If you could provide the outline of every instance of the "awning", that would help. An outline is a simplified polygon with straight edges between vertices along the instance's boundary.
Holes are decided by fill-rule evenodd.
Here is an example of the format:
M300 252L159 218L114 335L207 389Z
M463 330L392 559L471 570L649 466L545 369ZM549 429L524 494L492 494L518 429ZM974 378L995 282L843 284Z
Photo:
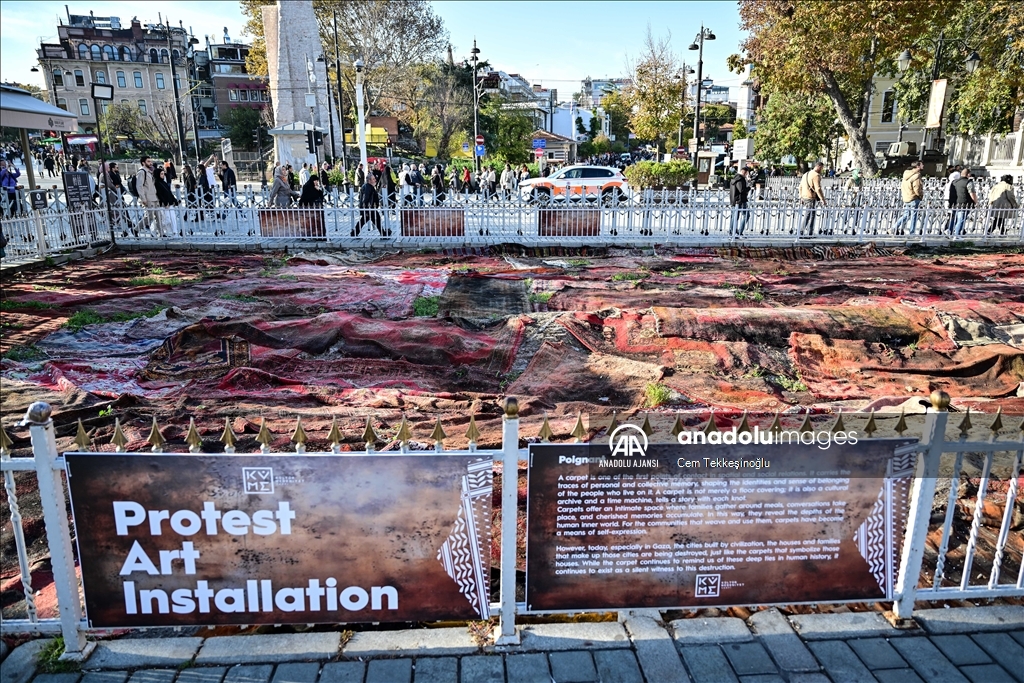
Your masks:
M70 137L69 135L67 138L67 143L70 145L82 145L95 144L99 141L96 136Z
M64 110L53 106L34 97L26 90L6 85L0 85L0 126L35 130L76 131L78 127L77 117Z

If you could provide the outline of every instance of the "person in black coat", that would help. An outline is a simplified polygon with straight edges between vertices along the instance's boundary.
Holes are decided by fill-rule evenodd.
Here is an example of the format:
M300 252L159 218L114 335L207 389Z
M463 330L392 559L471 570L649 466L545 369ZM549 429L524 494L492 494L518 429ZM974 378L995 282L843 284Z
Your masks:
M303 186L299 200L299 208L320 208L323 206L324 194L320 186L320 178L314 174Z
M749 191L747 166L742 166L732 180L730 184L730 203L733 207L730 228L731 235L734 239L743 235L748 217L748 197Z
M366 177L366 181L360 189L359 198L360 219L355 225L351 233L352 236L359 236L361 227L370 222L382 236L390 236L390 230L383 228L379 211L380 199L375 186L377 181L373 173L368 173Z
M164 207L175 206L178 204L178 200L174 196L170 186L164 177L164 169L155 165L153 176L158 201L160 206Z

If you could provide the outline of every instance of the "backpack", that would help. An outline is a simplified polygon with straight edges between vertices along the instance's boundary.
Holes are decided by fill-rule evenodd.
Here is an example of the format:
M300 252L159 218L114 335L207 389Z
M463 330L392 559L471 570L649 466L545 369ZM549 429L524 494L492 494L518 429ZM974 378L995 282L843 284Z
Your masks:
M134 197L139 198L137 187L136 175L133 174L128 181L127 187L130 194Z

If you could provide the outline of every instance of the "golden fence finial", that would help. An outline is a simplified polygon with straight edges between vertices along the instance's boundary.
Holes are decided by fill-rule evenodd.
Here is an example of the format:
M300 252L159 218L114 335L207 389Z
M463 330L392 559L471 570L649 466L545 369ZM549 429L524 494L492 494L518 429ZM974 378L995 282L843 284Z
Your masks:
M959 431L961 439L965 439L969 436L969 431L973 426L973 425L970 419L970 408L968 407L965 413L964 417L959 426Z
M748 417L748 411L744 410L741 421L736 432L740 433L747 432L752 432L749 426Z
M443 441L447 436L443 429L443 428L439 415L436 419L434 428L429 437L435 444L435 446L439 451L443 446Z
M842 411L840 408L836 421L832 426L831 433L835 434L836 432L845 431L845 425L843 419Z
M519 406L517 398L510 396L506 397L504 409L506 419L518 419Z
M406 449L412 437L412 434L405 414L403 414L399 429L396 435L396 437L400 444L402 449Z
M229 417L225 417L225 422L224 429L219 439L224 445L224 449L226 453L234 453L237 442L237 438L231 426L230 419Z
M365 444L366 450L369 451L373 450L378 438L378 437L373 428L371 416L367 416L365 429L362 438Z
M678 412L675 416L674 422L670 431L673 436L676 437L684 430L684 427Z
M1001 406L997 409L997 413L991 424L989 428L993 435L993 439L997 436L999 432L1004 427L1003 423L1001 419Z
M651 425L649 419L649 415L645 413L645 417L643 422L641 426L641 429L648 437L652 435L655 431Z
M571 434L574 438L576 443L580 443L587 434L587 430L584 426L582 418L582 413L580 412Z
M896 425L894 429L901 437L908 428L905 418L905 409L901 409L900 418Z
M115 427L113 435L110 442L115 445L115 452L119 453L124 452L124 448L127 444L129 442L121 428L119 418L115 418Z
M864 431L870 439L872 437L873 433L877 431L878 427L875 421L875 412L873 408L869 414L869 418L867 423L865 424Z
M606 429L606 435L610 435L620 424L617 418L617 411L613 411L612 417Z
M708 422L702 431L707 435L712 433L718 431L717 426L715 422L715 418L714 409L712 409L709 418Z
M91 433L86 431L80 418L78 419L76 436L73 443L78 446L78 451L88 451L91 446Z
M332 451L336 453L340 452L340 445L343 439L337 419L336 415L332 421L331 428L327 437L328 441L331 445Z
M13 446L13 442L4 429L0 428L0 455L6 456L10 455L11 447Z
M814 431L812 423L810 419L810 413L809 411L805 413L804 420L799 428L799 432L803 433L812 432Z
M554 434L550 427L547 414L545 412L543 423L538 435L543 443L548 443L550 439Z
M151 430L147 438L147 442L152 446L152 452L157 453L163 452L164 447L166 444L166 440L160 431L155 414L153 415L152 420Z
M189 446L189 452L194 453L200 452L202 444L202 440L195 425L194 417L190 417L190 422L185 441Z
M467 431L465 435L470 445L476 444L481 434L475 423L475 416L471 415Z
M296 445L296 453L305 453L305 445L307 442L307 436L301 424L301 415L297 420L296 426L290 440Z
M934 390L930 396L930 401L934 410L942 412L948 411L951 401L949 394L941 390Z
M261 420L261 426L256 438L256 441L261 444L261 452L265 453L269 453L270 446L273 441L273 437L269 430L265 416Z
M769 431L775 434L777 434L782 431L781 421L780 416L780 411L777 410L774 417L773 421L770 426Z

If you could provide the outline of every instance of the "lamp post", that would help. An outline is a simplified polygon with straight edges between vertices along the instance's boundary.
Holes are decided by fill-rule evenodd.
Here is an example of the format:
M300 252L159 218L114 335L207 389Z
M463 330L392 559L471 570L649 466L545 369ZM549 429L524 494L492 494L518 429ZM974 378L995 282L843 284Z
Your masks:
M694 42L690 44L688 49L699 51L697 70L697 82L694 123L694 137L697 141L697 147L700 148L699 124L703 59L703 49L705 40L715 40L715 36L711 29L706 28L702 25L700 31L695 38Z
M364 119L364 104L363 81L364 61L360 58L355 61L353 65L356 71L356 93L357 115L357 129L360 159L365 174L369 172L366 147L367 143Z
M970 51L964 62L964 67L968 74L973 74L980 64L981 59L978 53L961 40L955 40L964 52ZM935 48L931 75L932 89L940 74L940 62L945 41L944 32L940 32ZM904 73L908 71L912 63L913 56L909 48L902 50L897 59L897 64L900 71ZM922 127L922 141L919 158L923 162L928 138L928 127ZM940 103L938 114L937 129L941 131L943 107Z
M471 59L473 66L473 82L472 80L474 99L473 119L474 129L473 153L474 159L474 168L478 173L480 169L480 159L477 153L476 140L479 134L478 129L478 115L479 101L477 83L477 68L479 51L475 38L471 52Z
M336 155L336 148L335 131L333 123L333 117L331 114L331 107L332 99L329 72L326 71L330 66L327 62L325 55L322 55L317 58L317 63L325 63L325 72L328 73L326 87L327 85L328 115L329 127L330 147L332 156Z
M314 91L314 87L317 79L315 74L313 62L306 56L306 62L308 81L307 87L306 102L310 109L311 125L314 129L309 133L312 144L312 151L314 155L315 164L314 168L319 167L319 162L318 149L316 143L316 138L317 134L316 127L315 111L316 107L316 95Z
M188 77L190 107L192 115L193 135L197 166L201 161L200 156L201 152L197 118L196 113L197 106L195 92L198 86L193 86L193 79L198 81L197 67L195 60L195 50L194 46L199 44L199 40L194 37L194 35L190 35L188 42L188 47L186 53L186 65ZM184 160L182 162L184 166Z
M50 96L50 102L52 106L58 107L56 95L55 91L56 85L53 79L53 75L52 60L40 58L40 62L44 64L46 71L44 74L44 84L48 84L48 89ZM58 131L61 140L62 152L66 159L70 157L65 135L65 131ZM74 76L71 71L64 69L63 79ZM39 73L39 68L34 66L29 70L34 73Z
M686 92L688 85L688 81L687 76L694 73L693 69L683 63L681 70L675 76L675 80L681 84L680 95L680 116L678 136L677 147L682 147L684 122L685 106Z
M341 139L342 165L343 177L347 180L347 152L345 136L343 97L344 90L342 82L342 75L338 33L337 10L333 10L333 25L335 57L336 87L338 94L338 109L339 123L341 127Z
M170 66L175 112L175 118L179 156L179 162L183 165L185 164L184 143L185 136L180 101L180 97L171 37L172 26L169 23L169 17L163 27L167 44Z

